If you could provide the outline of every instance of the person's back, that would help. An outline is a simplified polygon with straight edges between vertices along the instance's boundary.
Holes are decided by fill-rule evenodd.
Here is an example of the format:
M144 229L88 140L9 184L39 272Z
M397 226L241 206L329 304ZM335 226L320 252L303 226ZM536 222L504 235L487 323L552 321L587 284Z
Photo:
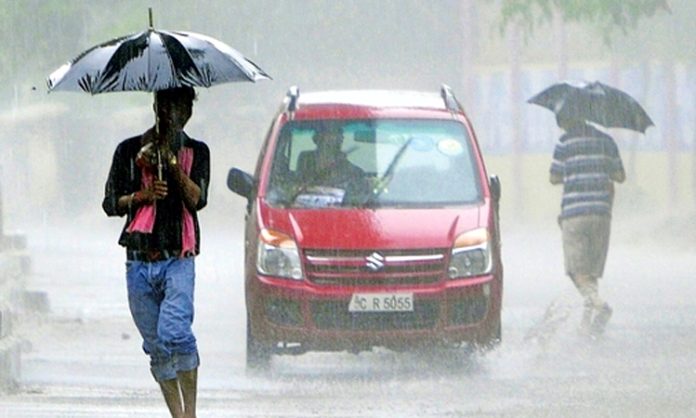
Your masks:
M603 274L608 248L614 190L613 182L624 182L625 174L617 147L612 138L582 121L564 120L557 118L558 125L565 130L554 150L553 159L550 170L550 180L552 184L563 184L563 195L559 220L562 231L565 270L586 302L581 326L583 330L597 334L602 332L612 313L611 307L599 297L598 280Z
M594 214L610 216L613 202L613 181L622 182L625 176L623 167L616 144L610 136L586 124L576 124L569 128L567 132L563 134L555 148L551 168L552 183L563 183L563 193L561 219L584 215Z

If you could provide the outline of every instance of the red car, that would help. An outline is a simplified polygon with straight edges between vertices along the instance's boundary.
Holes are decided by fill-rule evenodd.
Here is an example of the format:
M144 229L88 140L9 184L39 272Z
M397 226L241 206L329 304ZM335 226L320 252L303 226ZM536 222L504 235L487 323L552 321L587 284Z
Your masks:
M233 167L228 176L228 188L248 199L245 238L245 283L247 318L247 367L268 368L273 354L298 354L315 350L368 350L377 345L397 350L429 344L493 346L501 340L501 308L503 281L498 222L499 181L496 176L488 176L473 128L451 90L444 85L440 92L380 91L331 91L300 94L296 87L290 89L268 132L253 176ZM326 149L333 151L333 165L326 163Z

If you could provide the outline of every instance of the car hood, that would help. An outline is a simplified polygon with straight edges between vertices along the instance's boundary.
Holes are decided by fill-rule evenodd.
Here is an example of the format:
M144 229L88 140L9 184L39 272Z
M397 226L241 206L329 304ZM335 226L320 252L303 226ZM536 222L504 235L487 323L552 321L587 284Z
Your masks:
M361 249L384 248L400 249L413 248L447 248L452 246L455 237L463 232L487 225L482 204L463 207L428 209L348 209L277 209L266 207L262 214L261 225L287 233L294 237L298 245L302 248Z

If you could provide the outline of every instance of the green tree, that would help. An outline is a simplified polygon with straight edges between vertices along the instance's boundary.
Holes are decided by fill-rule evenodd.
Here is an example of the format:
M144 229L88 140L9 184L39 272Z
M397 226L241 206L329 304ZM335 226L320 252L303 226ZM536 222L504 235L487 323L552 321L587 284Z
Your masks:
M512 25L519 26L526 35L531 34L537 25L550 23L555 13L559 14L564 21L571 23L584 23L595 27L602 35L606 43L610 43L612 37L618 31L625 33L630 29L635 28L640 19L654 16L657 12L671 12L666 0L503 0L501 7L501 30L504 31Z

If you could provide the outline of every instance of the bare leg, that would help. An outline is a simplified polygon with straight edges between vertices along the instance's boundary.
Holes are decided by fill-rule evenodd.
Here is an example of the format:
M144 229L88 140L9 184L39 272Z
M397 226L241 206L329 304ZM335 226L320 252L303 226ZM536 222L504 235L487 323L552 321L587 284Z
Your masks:
M181 390L184 408L184 418L196 418L197 381L197 367L191 370L183 372L178 372L177 375Z
M584 299L586 304L591 306L596 309L598 309L605 304L604 303L599 296L598 289L597 279L588 275L575 275L572 279L576 287Z
M598 311L593 320L592 325L591 331L594 336L597 336L603 333L606 326L610 319L613 312L612 308L606 303L598 310Z
M573 276L573 281L585 301L585 310L583 314L583 318L582 327L588 326L582 329L592 332L592 334L597 335L602 333L612 314L612 310L610 306L599 297L597 278L585 275ZM591 320L593 313L595 318Z
M593 312L593 307L591 303L585 302L583 309L583 313L580 327L580 331L584 334L588 334L590 332L591 328Z
M159 384L172 418L183 418L182 400L180 394L179 383L177 379L172 379L168 380L159 381Z

